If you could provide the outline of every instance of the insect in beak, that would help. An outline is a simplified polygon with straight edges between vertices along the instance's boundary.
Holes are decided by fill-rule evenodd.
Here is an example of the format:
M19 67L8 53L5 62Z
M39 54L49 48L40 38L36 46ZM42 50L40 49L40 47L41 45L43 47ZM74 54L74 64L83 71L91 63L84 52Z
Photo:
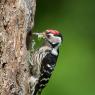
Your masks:
M37 33L33 33L31 34L35 35L40 39L41 38L45 38L45 34L46 35L44 32L40 33L36 32Z

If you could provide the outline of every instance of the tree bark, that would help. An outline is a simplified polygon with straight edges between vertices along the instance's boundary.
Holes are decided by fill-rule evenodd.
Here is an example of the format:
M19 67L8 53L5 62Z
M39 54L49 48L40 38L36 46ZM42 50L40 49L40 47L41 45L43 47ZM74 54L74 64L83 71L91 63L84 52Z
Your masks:
M29 77L29 69L27 60L28 60L27 54L28 54L26 47L26 37L28 32L33 28L34 22L35 9L36 5L36 0L0 0L0 95L30 95L29 92L29 85L28 81Z

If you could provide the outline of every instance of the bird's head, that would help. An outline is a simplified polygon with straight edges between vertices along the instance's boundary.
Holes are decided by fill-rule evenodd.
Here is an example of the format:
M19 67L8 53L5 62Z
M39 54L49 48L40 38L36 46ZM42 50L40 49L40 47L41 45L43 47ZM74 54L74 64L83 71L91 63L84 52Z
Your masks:
M59 31L50 29L46 30L44 32L40 33L32 33L38 36L38 38L44 38L48 43L54 47L59 47L61 44L63 40L63 36L62 35Z
M57 47L55 46L60 46L60 45L63 40L62 34L58 31L56 30L45 30L47 31L43 32L44 37L52 46Z

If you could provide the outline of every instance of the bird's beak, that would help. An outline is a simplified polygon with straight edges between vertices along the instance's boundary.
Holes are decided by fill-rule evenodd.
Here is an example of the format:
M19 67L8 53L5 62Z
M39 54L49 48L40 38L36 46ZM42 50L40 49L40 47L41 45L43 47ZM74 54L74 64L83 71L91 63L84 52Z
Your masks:
M45 38L46 34L45 32L39 33L35 32L37 33L33 33L33 35L35 35L39 38Z

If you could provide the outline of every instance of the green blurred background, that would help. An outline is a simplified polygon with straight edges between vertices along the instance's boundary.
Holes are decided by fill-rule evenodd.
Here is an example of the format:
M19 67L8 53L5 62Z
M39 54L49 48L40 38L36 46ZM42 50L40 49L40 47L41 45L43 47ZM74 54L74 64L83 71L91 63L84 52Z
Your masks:
M57 65L54 72L53 71L53 75L47 86L44 90L42 94L43 95L95 95L95 0L37 0L37 7L35 20L35 24L34 31L43 31L46 29L55 29L61 31L64 36L64 41L60 49L60 55L58 59Z

